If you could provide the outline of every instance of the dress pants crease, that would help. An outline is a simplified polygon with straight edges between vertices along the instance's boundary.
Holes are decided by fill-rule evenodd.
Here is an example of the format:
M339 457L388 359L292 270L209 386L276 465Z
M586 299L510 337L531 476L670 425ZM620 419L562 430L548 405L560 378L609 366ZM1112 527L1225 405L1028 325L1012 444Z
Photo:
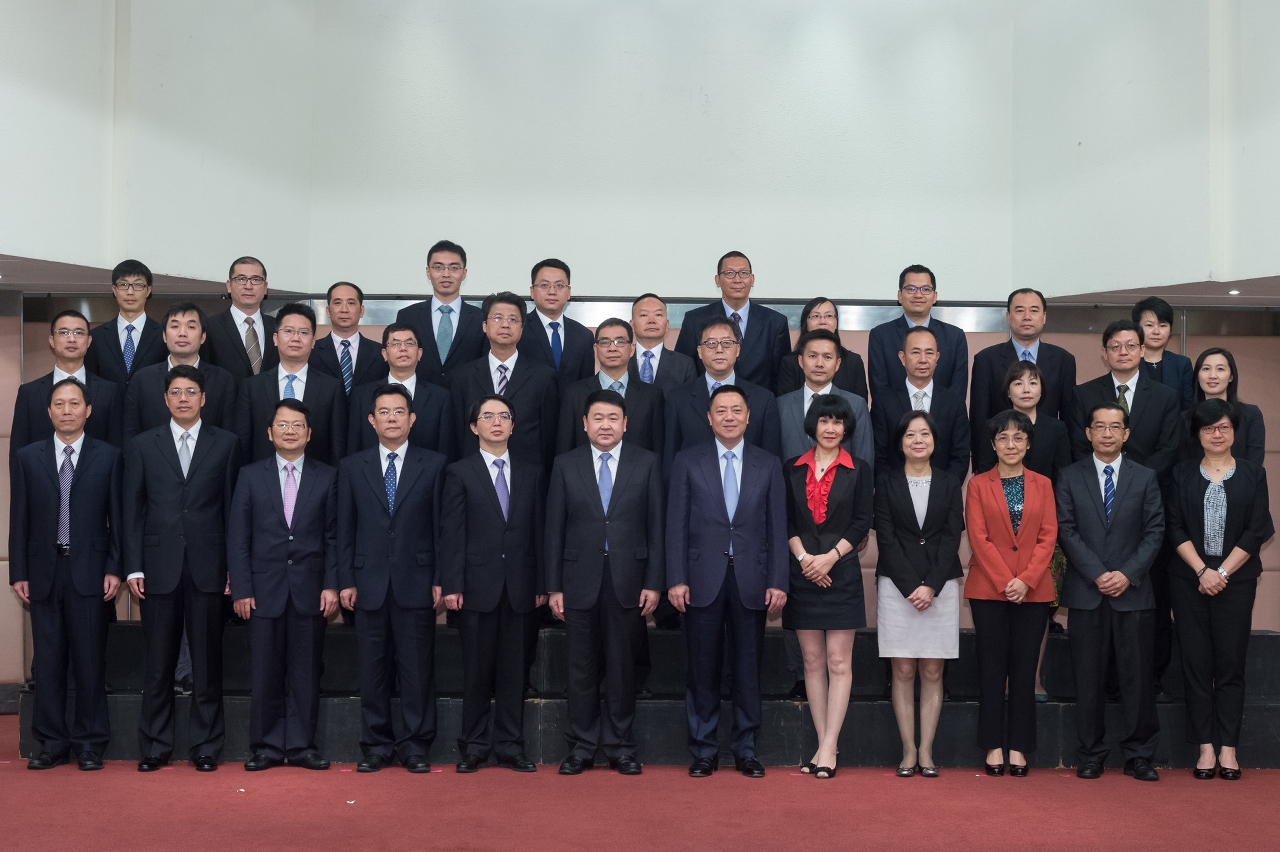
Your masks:
M1250 639L1257 580L1231 579L1224 590L1213 596L1200 594L1197 583L1173 578L1171 588L1184 677L1188 743L1211 743L1217 746L1238 747L1245 700L1245 671L1247 647Z
M250 749L255 754L265 754L274 759L295 758L316 750L315 733L318 721L319 687L326 620L320 614L317 600L314 615L299 615L290 596L281 615L271 619L253 613L248 621L251 662L252 692L250 718Z
M388 588L382 606L375 610L360 610L355 626L359 651L361 698L361 751L366 757L376 755L388 760L398 759L402 762L411 757L428 757L438 727L434 682L435 610L429 607L407 608L397 604L393 588ZM396 738L391 711L393 675L398 676L401 696L400 705L401 736Z
M514 757L524 751L523 716L526 640L529 622L536 622L537 612L520 613L513 610L505 586L493 611L485 612L463 609L457 615L463 658L463 717L458 749L460 754L487 758L492 752L501 758Z
M1007 601L973 599L969 601L974 624L980 683L980 695L977 744L983 751L1003 748L1028 754L1036 750L1037 740L1034 684L1040 644L1052 606L1051 602L1015 604ZM1007 740L1005 727L1007 717Z

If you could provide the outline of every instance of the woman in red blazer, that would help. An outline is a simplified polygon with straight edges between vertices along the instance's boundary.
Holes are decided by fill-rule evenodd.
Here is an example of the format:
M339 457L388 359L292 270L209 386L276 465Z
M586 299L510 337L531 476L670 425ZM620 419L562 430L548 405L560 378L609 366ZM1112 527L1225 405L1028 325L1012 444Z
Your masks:
M965 514L972 555L965 587L975 627L980 680L978 745L986 751L986 774L997 776L1005 774L1003 752L1007 686L1009 774L1021 778L1027 774L1026 754L1036 749L1035 680L1039 648L1055 595L1050 567L1057 535L1056 506L1051 480L1022 466L1032 440L1034 427L1027 415L1012 409L993 416L987 428L998 461L997 466L969 480Z

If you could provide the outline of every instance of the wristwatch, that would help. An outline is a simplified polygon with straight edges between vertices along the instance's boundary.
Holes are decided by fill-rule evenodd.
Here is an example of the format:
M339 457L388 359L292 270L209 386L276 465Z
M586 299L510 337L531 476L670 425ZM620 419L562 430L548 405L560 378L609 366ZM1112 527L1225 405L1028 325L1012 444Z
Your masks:
M1223 579L1225 583L1225 581L1229 581L1230 575L1223 567L1219 566L1216 570Z

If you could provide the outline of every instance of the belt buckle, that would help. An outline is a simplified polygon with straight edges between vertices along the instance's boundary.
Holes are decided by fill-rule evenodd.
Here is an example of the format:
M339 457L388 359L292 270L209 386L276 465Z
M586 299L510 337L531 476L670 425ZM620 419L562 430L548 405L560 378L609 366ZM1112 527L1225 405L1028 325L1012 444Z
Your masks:
M70 548L69 544L57 544L56 547L58 556L62 556L64 557L69 556Z

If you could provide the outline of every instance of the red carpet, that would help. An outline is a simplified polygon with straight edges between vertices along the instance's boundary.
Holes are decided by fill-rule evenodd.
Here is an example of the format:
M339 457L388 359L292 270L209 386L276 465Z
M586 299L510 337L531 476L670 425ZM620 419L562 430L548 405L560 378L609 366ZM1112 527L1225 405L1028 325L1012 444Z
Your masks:
M625 778L600 768L577 778L562 778L549 766L530 776L493 768L458 777L449 765L428 776L410 776L398 767L372 776L358 775L348 763L320 773L286 767L250 775L237 764L225 764L214 774L198 774L184 762L148 776L137 773L132 762L112 762L100 773L81 773L73 766L32 773L17 756L17 716L0 716L0 797L10 818L1 848L157 849L212 850L303 848L497 850L607 849L828 850L862 849L1001 850L1276 850L1273 815L1280 797L1280 771L1247 771L1242 782L1196 782L1187 770L1166 770L1160 783L1143 784L1112 770L1098 782L1081 782L1069 771L1033 771L1028 779L988 778L971 770L945 769L940 779L897 779L884 769L842 769L834 780L820 781L771 766L764 780L748 780L724 769L708 780L689 779L683 767L646 767L643 777Z

